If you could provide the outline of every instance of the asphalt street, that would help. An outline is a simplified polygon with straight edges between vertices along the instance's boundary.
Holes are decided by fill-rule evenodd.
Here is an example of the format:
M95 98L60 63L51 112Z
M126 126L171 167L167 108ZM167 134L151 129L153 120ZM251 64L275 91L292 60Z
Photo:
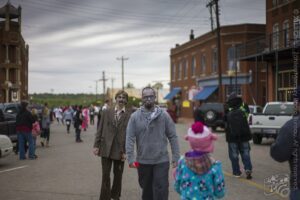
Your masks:
M83 143L75 143L75 134L73 128L68 135L64 126L55 122L51 126L50 147L41 147L39 143L36 152L38 156L38 160L29 160L19 161L16 155L12 154L5 158L0 159L0 200L94 200L99 199L100 186L101 182L101 165L100 158L93 155L92 150L94 135L96 130L95 126L90 126L87 131L82 133ZM225 176L226 192L225 200L271 200L288 199L283 197L288 193L286 178L288 171L288 163L278 163L272 160L269 155L269 150L272 140L265 140L262 145L256 145L252 144L251 155L254 168L253 179L249 181L244 178L236 178L231 176L231 167L227 151L227 145L222 129L217 132L219 138L215 145L214 157L222 162ZM126 163L123 177L122 200L133 200L140 199L141 193L138 183L136 170L128 168ZM176 125L182 154L189 149L188 143L183 139L189 123L181 123ZM173 190L173 181L170 170L170 200L180 200L179 195Z

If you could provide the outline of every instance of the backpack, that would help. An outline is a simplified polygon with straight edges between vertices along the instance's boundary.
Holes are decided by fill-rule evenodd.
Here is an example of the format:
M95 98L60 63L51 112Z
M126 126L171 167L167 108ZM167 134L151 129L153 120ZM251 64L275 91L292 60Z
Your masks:
M249 141L251 138L251 133L249 125L247 119L247 117L242 109L238 108L236 109L234 109L230 110L227 116L227 123L231 137L232 137L242 142L247 141Z
M38 121L37 121L33 123L32 126L32 135L36 137L37 136L41 134L41 130L40 125Z

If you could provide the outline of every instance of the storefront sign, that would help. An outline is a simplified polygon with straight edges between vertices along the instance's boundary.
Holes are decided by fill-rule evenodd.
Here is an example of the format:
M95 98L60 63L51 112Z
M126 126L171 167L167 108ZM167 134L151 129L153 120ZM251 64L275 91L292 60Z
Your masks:
M191 107L190 106L190 101L186 100L182 102L182 107L187 108Z

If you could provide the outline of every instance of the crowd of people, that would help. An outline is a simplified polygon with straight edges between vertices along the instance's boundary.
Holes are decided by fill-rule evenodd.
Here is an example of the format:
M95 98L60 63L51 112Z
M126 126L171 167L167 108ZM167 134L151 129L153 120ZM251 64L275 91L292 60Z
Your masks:
M80 106L74 106L56 107L52 109L49 108L47 103L44 104L42 110L38 112L37 108L32 107L31 109L27 106L29 105L28 101L21 101L20 106L20 111L16 117L16 130L18 138L15 151L19 156L19 160L29 159L33 160L39 158L35 153L38 137L42 148L43 147L49 147L50 135L50 129L51 123L55 123L65 125L67 134L69 134L71 128L73 124L75 132L75 142L79 143L83 142L81 138L81 130L86 131L89 125L94 125L94 120L96 113L97 108L93 105L88 106L84 107ZM28 156L24 155L28 152ZM99 112L98 117L101 116Z
M88 107L77 106L59 107L50 110L46 102L40 116L36 109L28 110L28 102L22 100L20 112L16 116L16 128L18 135L19 160L27 159L25 153L28 149L28 159L37 159L35 152L38 135L42 146L49 147L50 125L55 117L58 124L66 124L66 134L70 134L70 125L74 124L75 134L75 142L82 143L81 130L86 131L89 125L95 125L94 118L98 112L97 130L93 147L93 153L101 158L102 181L99 200L121 199L122 182L125 160L128 161L129 168L137 168L138 181L142 191L142 200L167 200L169 195L169 173L171 164L174 180L174 190L179 193L181 199L210 199L221 198L225 196L225 181L222 169L222 164L212 156L214 149L214 142L218 138L205 124L204 117L198 116L188 130L185 138L189 143L191 148L181 156L174 121L168 113L155 104L156 94L154 88L147 87L142 90L142 105L137 110L127 106L128 100L128 94L122 90L115 95L116 104L111 107L107 101L100 112L92 105ZM225 132L229 158L231 162L233 176L240 177L244 171L247 179L252 179L252 172L253 168L250 155L250 149L251 132L247 121L249 109L242 99L233 92L226 101L226 112L224 118L226 122ZM298 115L282 127L277 139L271 148L271 157L280 162L289 161L291 169L291 188L290 199L300 199L299 186L300 174L298 154L299 154L299 131ZM167 148L169 142L172 154L170 160ZM245 170L240 170L239 158L240 156ZM113 180L111 185L110 175L113 170ZM295 98L300 99L300 89Z

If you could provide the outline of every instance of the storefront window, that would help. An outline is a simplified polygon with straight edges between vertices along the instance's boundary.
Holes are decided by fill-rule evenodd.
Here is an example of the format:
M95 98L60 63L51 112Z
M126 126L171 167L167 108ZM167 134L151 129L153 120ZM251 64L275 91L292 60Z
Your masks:
M231 85L226 85L226 97L230 97L229 96L232 92L236 92L237 95L242 95L241 86L239 85L235 86L237 85L233 84Z
M292 94L294 87L294 74L293 70L289 70L285 71L280 71L278 74L278 100L281 101L292 101Z

